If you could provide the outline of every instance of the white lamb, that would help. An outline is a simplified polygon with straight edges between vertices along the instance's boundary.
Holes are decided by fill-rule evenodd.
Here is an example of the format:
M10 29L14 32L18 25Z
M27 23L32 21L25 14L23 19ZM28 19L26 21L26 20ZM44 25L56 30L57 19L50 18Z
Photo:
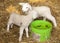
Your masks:
M10 25L12 29L13 24L18 25L16 26L20 26L20 30L19 34L20 32L19 41L23 40L22 39L22 37L24 29L25 29L26 33L26 37L29 37L28 32L28 27L31 22L36 18L38 17L37 14L37 12L36 12L32 10L32 11L25 12L28 14L26 15L21 15L14 13L11 14L7 25L7 32L9 32Z
M28 3L20 3L18 4L22 6L22 11L24 12L28 12L30 9L31 11L34 10L38 13L37 15L44 17L44 20L46 20L46 18L50 20L50 22L51 20L55 28L56 26L57 28L57 24L55 19L51 14L50 8L46 6L33 7Z

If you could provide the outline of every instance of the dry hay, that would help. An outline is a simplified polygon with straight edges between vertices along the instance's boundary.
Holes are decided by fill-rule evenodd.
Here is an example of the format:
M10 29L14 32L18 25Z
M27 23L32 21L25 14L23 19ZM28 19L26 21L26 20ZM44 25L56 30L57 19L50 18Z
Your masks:
M13 7L17 7L16 8L19 12L20 14L20 11L22 15L23 14L21 10L21 6L18 5L19 2L28 2L28 0L8 0L10 1L6 0L0 0L0 42L3 43L18 43L19 31L19 27L15 26L13 26L12 30L11 28L9 33L6 32L6 28L7 24L10 14L10 12L9 14L7 10L6 12L6 8L9 8L10 5L15 6ZM57 27L52 29L52 32L50 40L48 40L45 42L43 43L60 43L60 0L48 0L44 2L39 3L41 2L35 3L29 3L33 6L40 6L44 5L45 6L49 6L51 9L52 15L56 18L58 26ZM27 39L25 36L25 33L22 41L22 43L26 42L24 43L40 43L36 41L31 38L31 37Z
M7 11L10 13L14 12L15 13L20 14L20 13L16 8L15 6L11 5L7 7L6 10Z

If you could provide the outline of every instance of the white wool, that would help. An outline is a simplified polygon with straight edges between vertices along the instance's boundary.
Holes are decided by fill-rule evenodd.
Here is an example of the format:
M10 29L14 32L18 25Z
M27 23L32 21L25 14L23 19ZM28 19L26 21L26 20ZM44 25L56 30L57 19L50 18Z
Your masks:
M31 11L26 13L28 14L26 15L21 15L14 13L11 14L9 20L8 24L9 22L10 24L10 21L14 24L18 25L19 27L21 23L22 24L26 26L28 24L30 23L28 22L30 22L36 18L37 18L37 13L35 11ZM27 24L25 24L26 22Z
M46 6L33 7L33 6L31 6L29 3L24 3L24 4L23 3L19 3L19 5L21 5L22 6L22 11L25 12L30 10L35 10L38 14L37 15L44 17L44 21L46 18L49 19L50 21L52 21L53 25L54 25L54 27L57 27L57 23L56 23L56 20L55 17L53 17L50 10L50 8ZM23 4L23 5L22 4ZM28 5L29 5L29 6Z
M47 17L48 20L52 21L52 22L55 28L57 25L56 20L54 16L52 16L51 12L49 7L45 6L41 6L39 7L33 7L33 10L37 11L40 16L44 17L44 21Z
M9 33L9 27L11 26L12 29L12 24L14 24L18 26L22 26L20 28L20 34L19 41L21 41L23 33L24 28L26 32L26 37L29 37L28 32L28 27L31 22L36 18L38 17L37 14L37 12L36 12L32 10L32 11L27 12L26 11L27 15L21 15L14 13L11 14L7 25L7 30Z

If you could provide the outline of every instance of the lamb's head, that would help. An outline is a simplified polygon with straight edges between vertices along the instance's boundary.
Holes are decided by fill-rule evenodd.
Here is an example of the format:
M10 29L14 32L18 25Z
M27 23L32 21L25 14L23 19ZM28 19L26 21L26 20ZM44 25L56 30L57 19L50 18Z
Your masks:
M18 4L22 6L22 11L24 12L28 12L26 11L32 10L32 8L30 4L28 3L20 3Z

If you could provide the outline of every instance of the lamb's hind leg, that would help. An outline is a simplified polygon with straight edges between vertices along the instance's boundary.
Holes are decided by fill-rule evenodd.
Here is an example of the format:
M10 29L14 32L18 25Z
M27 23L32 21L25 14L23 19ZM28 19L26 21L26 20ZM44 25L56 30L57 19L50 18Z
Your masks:
M44 17L43 20L46 21L46 17Z
M51 20L55 28L56 27L57 27L56 19L52 16L48 16L50 17L47 17L47 19Z
M13 26L13 24L11 24L11 29Z
M9 29L12 23L10 20L7 25L7 32L9 32Z

